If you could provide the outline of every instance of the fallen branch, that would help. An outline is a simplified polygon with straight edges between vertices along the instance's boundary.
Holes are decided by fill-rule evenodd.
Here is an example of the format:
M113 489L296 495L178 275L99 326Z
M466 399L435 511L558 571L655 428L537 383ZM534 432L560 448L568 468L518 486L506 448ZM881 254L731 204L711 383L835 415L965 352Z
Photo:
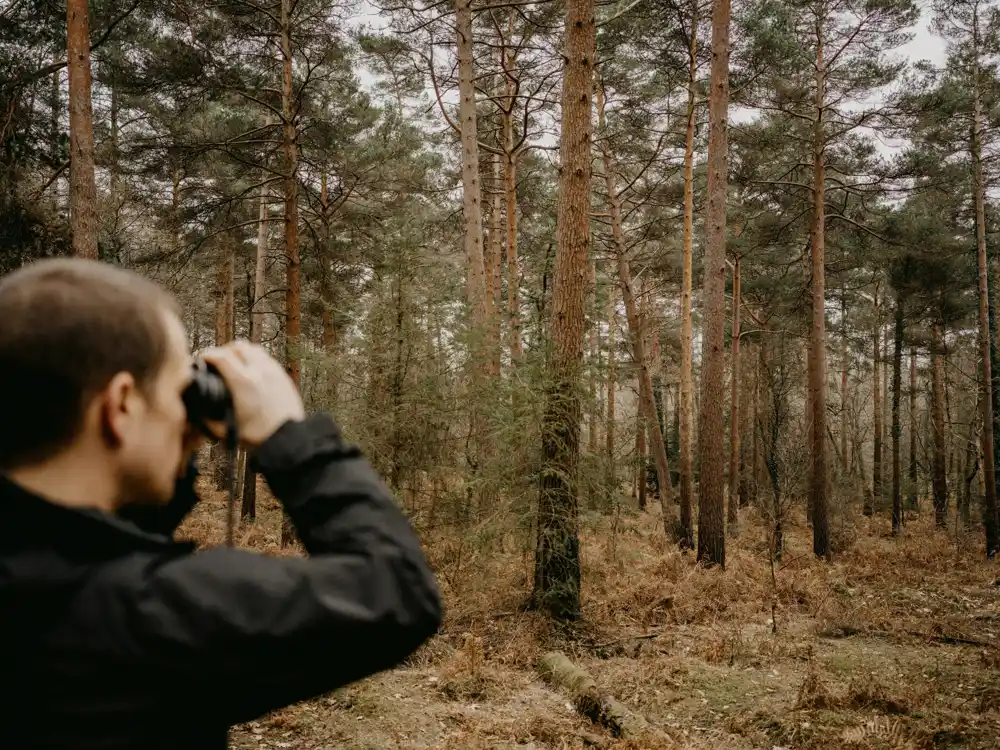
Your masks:
M614 698L599 691L593 678L584 670L576 666L561 652L549 652L542 656L537 665L537 669L541 677L553 686L567 693L577 711L595 723L607 728L615 737L623 737L633 733L642 726L644 722L631 714L627 709Z

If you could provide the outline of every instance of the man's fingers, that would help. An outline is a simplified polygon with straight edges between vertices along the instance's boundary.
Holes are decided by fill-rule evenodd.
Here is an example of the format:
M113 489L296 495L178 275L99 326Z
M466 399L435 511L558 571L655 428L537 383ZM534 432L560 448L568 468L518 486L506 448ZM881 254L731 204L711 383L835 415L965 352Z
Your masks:
M206 350L202 355L204 361L216 367L224 380L228 381L245 375L246 361L235 348L227 347L214 347Z

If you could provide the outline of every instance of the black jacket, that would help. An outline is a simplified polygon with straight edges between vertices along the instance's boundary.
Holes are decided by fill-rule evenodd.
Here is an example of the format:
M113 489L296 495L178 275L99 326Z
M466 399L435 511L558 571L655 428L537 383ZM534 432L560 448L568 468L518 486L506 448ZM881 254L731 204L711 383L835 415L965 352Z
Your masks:
M319 416L283 426L252 459L288 512L310 557L274 558L226 547L199 551L170 537L194 502L193 473L180 483L176 501L161 511L133 514L134 522L95 511L69 510L35 497L7 480L0 480L0 749L5 750L132 750L224 748L228 727L300 700L313 697L397 664L435 632L442 618L438 588L414 532L365 458L344 443L329 417Z

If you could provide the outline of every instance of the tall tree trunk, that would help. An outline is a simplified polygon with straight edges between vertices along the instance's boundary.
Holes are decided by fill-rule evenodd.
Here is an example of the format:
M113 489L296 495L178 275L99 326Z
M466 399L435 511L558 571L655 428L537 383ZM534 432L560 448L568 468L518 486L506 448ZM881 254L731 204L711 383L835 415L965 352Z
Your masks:
M285 350L286 368L298 388L300 384L301 374L300 344L301 322L300 254L299 249L297 187L298 166L297 127L295 120L296 107L293 74L291 12L293 0L281 0L280 37L283 71L282 104L284 167L283 183L284 195L284 246L286 266L286 301Z
M50 106L49 143L50 159L55 164L63 162L60 134L61 132L60 121L63 111L61 96L61 71L57 69L50 77ZM59 213L59 178L57 177L53 182L51 193L51 210L54 215ZM53 57L52 63L58 63L62 57L57 52Z
M636 454L635 471L638 506L640 510L645 510L647 501L647 483L646 478L648 463L646 439L646 422L642 409L638 409L636 417L637 428L636 433Z
M252 281L252 299L250 315L250 341L255 344L261 344L265 312L263 301L266 294L266 271L269 210L266 185L262 185L260 189L255 263L254 267L255 271ZM256 516L256 500L257 476L250 461L245 461L242 491L241 518L253 520Z
M918 467L917 458L917 383L916 347L911 345L910 358L909 422L909 488L907 505L910 510L917 510L918 502L917 471Z
M841 463L842 478L846 481L848 474L848 446L849 424L848 391L848 378L849 370L847 324L847 312L846 293L842 291L841 306L841 399L840 431Z
M649 362L646 351L645 338L632 284L631 271L626 255L627 250L622 221L621 197L617 192L613 161L606 139L601 144L602 163L620 282L633 351L633 358L639 371L640 408L643 418L639 424L644 425L649 437L659 486L665 533L671 538L673 534L669 504L672 489L668 462L664 443L657 418ZM599 84L596 92L599 128L602 133L605 129L603 90Z
M990 297L988 301L988 319L990 347L991 391L992 404L994 445L994 469L1000 468L1000 440L995 439L1000 432L1000 349L998 349L997 332L997 295L996 280L994 276ZM987 264L988 272L995 270L992 255L988 247Z
M657 422L664 444L664 448L669 467L671 456L671 449L667 426L664 396L662 356L658 336L654 335L651 338L651 352L650 356L651 362L652 384L657 417ZM673 469L671 469L669 480L670 484L669 490L676 505L676 497L673 491ZM657 492L661 491L657 486Z
M806 445L811 454L813 442L813 405L814 397L811 387L812 369L813 365L812 348L813 344L811 334L812 318L810 311L809 326L810 334L805 341L807 369L807 376L804 389L805 395L804 399L805 409L803 420L806 437ZM811 473L807 473L807 480L808 486L806 508L806 520L811 528L813 521L813 497L811 491ZM811 278L811 255L807 260L807 268ZM806 472L812 472L811 458Z
M811 487L810 491L813 527L813 550L815 555L829 558L830 552L827 505L826 424L826 348L825 325L825 134L824 130L825 108L825 71L823 39L817 30L816 113L814 127L813 160L812 293L812 317L810 359L810 390L812 408Z
M297 189L298 166L297 127L295 120L296 103L293 82L293 69L291 33L293 0L281 0L280 11L280 38L283 69L282 102L284 168L283 182L284 190L284 243L286 270L285 366L297 388L301 386L301 292L300 277L301 269L299 249ZM294 533L288 514L283 514L280 546L285 547L293 541Z
M876 506L881 506L882 490L882 418L883 412L881 400L881 329L879 315L879 291L876 283L875 298L875 324L873 341L874 353L872 386L873 390L873 418L874 422L873 437L873 452L872 495L865 498L864 516L872 516Z
M729 476L729 488L727 512L727 520L730 534L735 534L738 521L738 501L740 478L740 401L741 375L740 348L741 322L741 293L740 256L736 255L733 269L733 278L731 352L732 356L731 373L730 455Z
M97 195L95 173L95 154L92 107L92 89L88 5L87 0L67 0L67 36L69 99L70 158L70 210L73 252L75 256L92 259L98 259Z
M473 23L471 5L473 0L455 0L458 68L460 134L462 147L463 213L465 224L464 238L467 261L467 296L473 316L474 326L481 326L487 319L486 285L482 231L482 215L477 121L473 48Z
M470 406L466 452L467 468L467 491L469 507L478 501L472 496L473 488L480 486L476 479L482 460L480 435L484 430L484 416L478 402L480 388L484 386L483 377L489 368L488 324L489 320L487 287L488 283L483 241L483 225L475 83L472 0L455 0L456 46L458 67L459 125L462 154L464 241L467 263L466 290L470 316L471 342L470 370L467 383Z
M895 306L894 349L893 362L892 432L892 532L894 536L901 532L903 519L902 513L901 463L900 448L901 429L900 407L902 380L902 352L904 332L904 321L903 300L897 295Z
M719 457L724 455L724 397L725 363L724 359L726 218L727 166L728 162L729 48L730 0L713 0L711 85L709 102L708 205L706 215L706 240L703 281L703 301L706 322L703 334L699 422L699 512L697 546L697 558L701 563L725 566L724 490L725 474Z
M969 420L966 432L966 449L964 453L964 463L961 492L959 503L959 513L964 528L968 529L971 525L971 485L978 472L978 453L976 449L977 440L976 429L976 422L979 411L979 397L977 393L977 401L973 412Z
M502 115L503 121L504 181L506 233L507 301L509 345L512 363L518 362L523 354L521 335L519 296L520 277L518 263L518 224L516 184L517 176L517 154L515 145L512 113L515 90L513 80L507 79L507 110Z
M589 306L591 318L589 350L589 384L590 413L588 421L588 452L592 455L596 455L598 451L598 423L600 419L603 405L597 396L598 357L599 345L599 329L600 321L596 299L596 263L592 260L590 268L590 292Z
M761 356L760 351L764 345L760 341L756 345L755 369L752 388L753 410L753 421L751 426L752 436L752 444L751 459L752 469L751 496L746 499L743 504L748 505L752 501L759 501L759 494L762 486L761 475L760 440L761 408L760 402Z
M552 301L551 333L552 351L549 363L549 382L542 425L542 474L538 508L538 537L535 562L534 603L556 619L576 619L580 611L580 564L578 531L577 478L581 408L580 391L584 336L584 293L589 260L592 141L592 96L596 35L594 0L567 0L565 14L564 70L561 99L560 178L557 218L558 245Z
M687 113L684 166L684 207L681 306L681 340L679 434L680 544L682 549L694 549L694 540L692 513L693 453L693 327L692 318L694 206L694 160L697 90L697 50L698 4L693 2L688 52Z
M218 259L215 295L215 346L221 346L233 339L234 282L235 270L234 238L226 232L220 235L220 250ZM224 490L227 486L228 470L231 457L225 446L216 442L212 447L211 454L214 471L214 482L217 490Z
M615 345L615 334L617 325L616 302L613 286L609 291L609 306L608 315L609 327L608 350L607 401L607 410L605 424L605 437L609 483L615 491L618 485L616 478L615 433L616 407L615 403L616 385L616 365L617 359Z
M986 190L981 153L982 105L978 82L979 72L977 64L975 75L976 81L971 155L973 164L973 177L975 196L978 279L979 283L979 330L980 356L982 364L981 382L983 419L982 444L984 477L985 481L984 518L987 558L992 559L1000 549L1000 519L997 514L997 485L995 471L992 371L990 357L990 336L988 324L989 290L989 269L987 259L985 216ZM976 38L975 50L979 50L978 37L979 29L978 22L974 24Z
M221 237L221 245L217 268L216 299L216 329L215 346L221 346L233 339L233 324L235 259L233 238L228 234L223 233Z
M940 323L935 323L932 328L932 415L934 442L933 448L932 469L933 504L935 511L936 526L944 528L947 524L947 487L945 433L945 415L943 385L944 375L942 331Z
M170 215L172 248L175 252L179 251L181 244L180 192L182 176L179 162L179 158L174 156L171 172L171 208Z
M407 345L405 329L405 316L406 304L404 296L407 285L404 279L404 273L401 269L395 276L390 286L395 310L393 315L394 351L389 390L391 418L389 483L394 492L401 493L403 468L401 457L403 446L402 433L402 400L405 375L405 362L408 358L406 351Z
M264 319L265 311L263 301L266 295L266 271L269 229L268 225L269 215L269 210L266 185L261 187L259 202L255 262L254 268L252 308L250 318L250 338L252 343L260 344L263 336Z
M501 363L501 323L502 297L501 280L502 256L504 244L501 231L503 196L504 189L501 171L501 162L499 154L494 154L492 159L493 183L493 192L491 201L487 290L487 307L489 327L489 350L490 371L494 378L499 378Z
M886 461L885 450L890 445L891 419L890 375L891 326L882 326L882 369L881 373L882 381L882 405L883 409L882 418L883 433L882 437L883 455L883 475L882 479L883 495L882 500L876 506L876 512L881 512L885 510L884 490L888 485L891 489L891 461ZM948 404L948 391L946 378L945 387L946 407ZM950 425L949 411L946 411L946 425ZM946 427L946 436L950 429ZM950 444L950 440L946 440L946 444ZM947 366L945 370L947 374Z
M990 358L992 411L994 470L1000 470L1000 440L996 439L1000 431L1000 351L997 338L997 277L993 275L993 285L988 302L988 315L990 342ZM1000 270L994 261L995 251L991 252L988 247L987 254L987 268L995 273Z
M115 69L112 68L110 84L110 110L109 114L110 138L109 172L110 202L113 215L111 227L111 249L116 260L121 264L131 267L131 258L122 256L123 243L121 237L120 223L122 210L121 179L120 128L120 112L119 87L116 80Z

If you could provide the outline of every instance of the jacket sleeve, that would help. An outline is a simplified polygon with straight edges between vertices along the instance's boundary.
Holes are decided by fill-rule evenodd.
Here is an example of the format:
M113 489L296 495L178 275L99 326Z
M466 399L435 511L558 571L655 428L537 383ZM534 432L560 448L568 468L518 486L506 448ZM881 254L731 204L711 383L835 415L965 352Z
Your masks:
M398 664L437 631L443 613L438 588L416 536L393 497L358 450L345 445L331 419L321 415L283 426L252 458L288 512L310 557L270 557L236 549L216 548L197 553L123 560L84 589L79 600L88 602L77 635L105 657L162 678L165 685L186 684L185 709L208 721L240 722L300 700L313 697Z
M199 473L194 458L192 458L184 474L177 480L174 497L166 506L134 504L128 505L118 511L119 517L132 523L145 532L171 537L199 500L195 490L195 484Z

